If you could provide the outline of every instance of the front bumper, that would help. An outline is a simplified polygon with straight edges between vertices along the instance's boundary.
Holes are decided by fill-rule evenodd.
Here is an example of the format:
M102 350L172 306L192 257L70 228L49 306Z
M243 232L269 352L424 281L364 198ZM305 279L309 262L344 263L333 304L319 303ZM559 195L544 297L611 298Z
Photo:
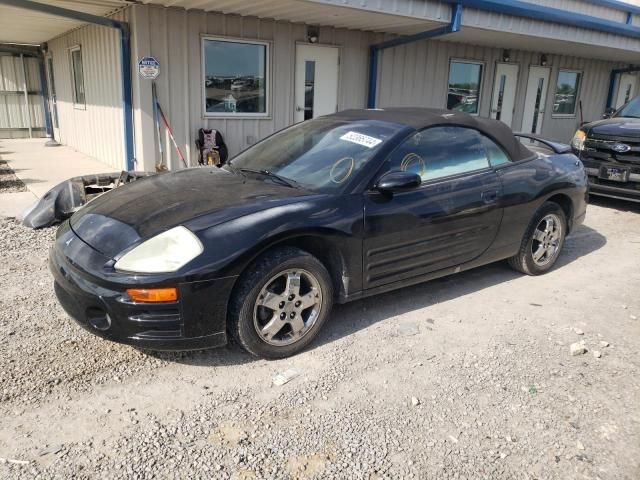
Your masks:
M611 197L640 202L640 174L636 173L630 173L628 181L624 182L613 181L602 178L601 173L601 167L609 165L613 167L621 167L617 164L606 164L586 161L585 168L589 181L589 190L591 194Z
M126 288L134 287L139 288L161 286L156 283L145 285L142 281L129 285L116 283L113 278L106 280L86 271L76 262L90 257L95 260L98 253L82 241L67 227L63 233L59 234L55 245L50 252L49 265L54 277L54 287L57 298L67 313L81 326L96 335L117 342L153 350L192 350L216 347L226 344L226 316L227 302L236 277L229 277L221 279L172 283L178 288L179 298L178 302L158 303L133 303L125 293ZM72 252L66 251L70 243L74 244ZM171 283L169 278L163 284ZM75 242L69 242L72 237Z

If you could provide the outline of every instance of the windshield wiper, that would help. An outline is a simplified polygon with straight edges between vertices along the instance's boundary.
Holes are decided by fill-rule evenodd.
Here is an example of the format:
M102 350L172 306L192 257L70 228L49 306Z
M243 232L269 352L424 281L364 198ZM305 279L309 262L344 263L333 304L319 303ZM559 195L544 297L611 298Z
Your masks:
M239 168L238 170L241 172L245 172L263 175L273 179L288 187L293 188L299 189L300 185L296 182L292 180L274 173L265 169L259 170L252 169L246 168Z

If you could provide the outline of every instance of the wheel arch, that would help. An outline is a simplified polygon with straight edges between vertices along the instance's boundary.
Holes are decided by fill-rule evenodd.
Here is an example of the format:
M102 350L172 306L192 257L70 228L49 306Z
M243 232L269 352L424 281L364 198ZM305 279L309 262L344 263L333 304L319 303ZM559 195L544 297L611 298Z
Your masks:
M339 302L348 292L348 280L353 275L349 270L344 249L340 245L342 239L346 237L345 232L329 229L315 229L310 231L290 232L267 239L254 247L242 257L240 264L239 274L232 289L234 291L243 273L260 257L269 251L279 247L293 247L298 248L314 256L323 264L330 274L334 291L334 300Z
M567 234L569 234L572 229L573 218L574 208L573 202L570 196L566 194L562 193L557 193L547 198L546 201L555 203L560 206L564 213L565 213L567 225Z

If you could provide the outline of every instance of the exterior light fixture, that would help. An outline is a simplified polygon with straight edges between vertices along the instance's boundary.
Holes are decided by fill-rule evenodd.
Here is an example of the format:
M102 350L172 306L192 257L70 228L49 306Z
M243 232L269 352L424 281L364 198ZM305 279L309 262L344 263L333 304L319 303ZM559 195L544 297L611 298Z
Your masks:
M319 39L319 28L316 26L307 26L307 41L310 43L318 43Z

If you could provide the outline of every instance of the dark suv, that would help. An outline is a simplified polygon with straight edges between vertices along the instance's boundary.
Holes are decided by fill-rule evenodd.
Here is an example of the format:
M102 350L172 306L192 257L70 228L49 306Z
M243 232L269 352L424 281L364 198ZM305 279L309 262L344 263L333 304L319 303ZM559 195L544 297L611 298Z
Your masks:
M582 160L589 178L590 193L640 202L640 96L634 98L621 108L613 113L608 118L583 125L575 134L572 141L572 147L575 154Z

